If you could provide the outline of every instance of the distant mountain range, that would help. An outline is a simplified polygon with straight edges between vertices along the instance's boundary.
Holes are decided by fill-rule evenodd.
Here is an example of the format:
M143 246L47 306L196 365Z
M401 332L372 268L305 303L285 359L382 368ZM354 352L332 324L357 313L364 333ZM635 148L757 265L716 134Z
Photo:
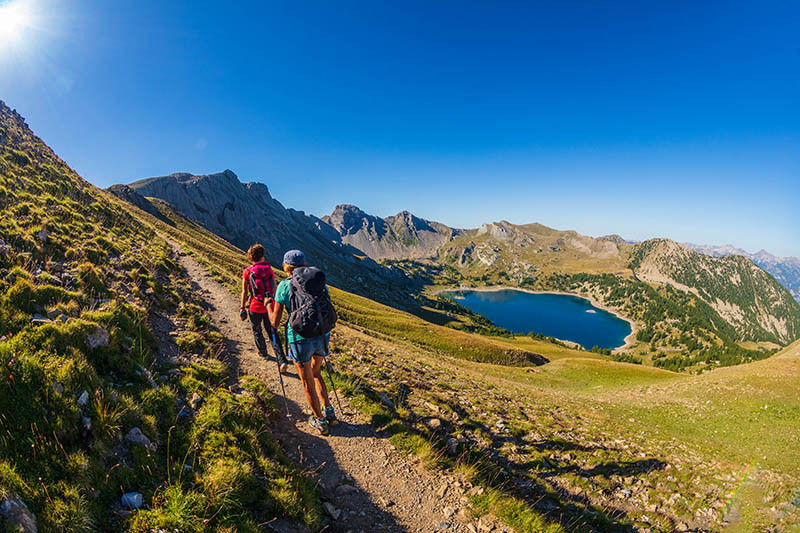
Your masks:
M374 259L426 259L435 257L440 247L461 233L462 230L451 228L443 224L422 219L406 211L385 218L381 218L367 214L354 205L337 205L331 215L321 218L339 234L342 242L356 247Z
M777 281L747 258L709 257L675 242L660 238L633 245L616 234L595 238L538 224L516 225L506 221L492 222L473 229L452 228L440 223L423 219L405 211L389 217L373 216L352 205L338 205L330 215L320 218L282 206L261 183L241 183L231 170L205 176L180 173L136 181L128 186L113 186L111 192L145 209L148 196L167 201L188 217L243 249L256 241L266 245L270 261L278 264L285 249L302 248L312 262L325 268L335 285L406 309L414 306L413 294L425 283L500 284L546 290L570 290L591 296L650 327L641 337L655 349L657 338L665 346L686 346L681 334L696 327L710 347L713 339L769 341L786 343L800 336L800 306ZM663 292L642 296L649 286L666 286L685 294ZM678 307L685 316L673 315Z
M750 260L741 260L735 257L715 258L706 256L668 239L653 239L632 245L617 234L594 238L571 231L556 230L537 223L518 225L505 221L488 223L474 229L457 229L435 222L420 219L406 212L382 219L368 214L352 206L338 206L330 217L323 218L350 243L375 259L409 259L428 257L438 264L451 266L469 280L544 289L553 287L558 276L585 274L600 276L609 274L623 279L630 278L653 284L666 285L695 297L710 307L718 316L709 320L718 333L729 328L732 338L786 342L800 334L800 307L779 283ZM586 286L584 292L591 292L597 289ZM624 305L635 305L634 297ZM598 292L598 300L607 298Z
M740 255L746 257L771 274L780 283L790 291L796 300L800 303L800 257L777 257L763 249L755 253L751 253L729 244L724 246L704 245L699 245L691 243L684 243L684 245L706 255L713 257L722 257L734 255Z

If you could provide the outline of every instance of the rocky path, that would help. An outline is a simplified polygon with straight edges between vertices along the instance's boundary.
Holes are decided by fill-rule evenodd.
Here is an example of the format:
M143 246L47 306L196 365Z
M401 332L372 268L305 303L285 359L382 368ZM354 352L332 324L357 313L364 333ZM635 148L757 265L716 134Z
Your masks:
M492 531L495 525L470 521L465 511L466 487L460 479L427 470L415 461L400 454L387 439L377 436L367 421L348 405L340 393L344 409L340 424L332 427L331 435L323 437L309 427L307 420L310 413L301 384L293 369L284 377L290 417L284 416L284 405L274 359L265 360L256 353L249 322L239 321L239 304L236 297L220 284L193 258L181 252L178 243L170 242L207 305L209 314L225 338L229 361L238 373L257 376L267 384L276 396L276 402L281 411L274 424L275 435L289 455L317 479L326 512L332 519L325 531L449 531ZM275 531L295 531L290 525L276 522L271 525Z

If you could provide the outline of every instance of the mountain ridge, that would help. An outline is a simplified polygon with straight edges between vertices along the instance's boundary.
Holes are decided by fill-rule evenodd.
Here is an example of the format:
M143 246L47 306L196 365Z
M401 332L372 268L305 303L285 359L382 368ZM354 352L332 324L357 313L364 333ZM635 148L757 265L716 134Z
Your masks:
M434 257L441 246L462 231L437 222L419 218L407 211L401 211L395 215L383 218L367 214L356 206L348 204L341 204L336 206L331 215L326 216L321 219L329 225L340 235L342 242L354 246L375 260L390 259L429 259Z
M175 174L133 182L130 189L171 203L185 215L241 247L261 239L270 251L296 247L304 248L313 260L327 269L326 260L340 269L330 276L356 292L384 286L386 271L406 286L406 296L410 295L409 310L422 301L414 294L426 284L438 283L507 285L540 290L568 290L591 297L639 323L636 351L648 357L664 357L660 349L694 353L687 361L711 361L715 350L739 352L735 342L789 342L800 336L800 306L751 260L716 262L674 241L659 238L631 245L616 234L595 238L570 230L557 230L538 223L518 225L502 220L471 229L458 229L416 217L407 211L383 218L368 214L355 205L339 204L329 216L318 218L284 207L270 195L266 185L255 183L242 184L231 170L209 175ZM372 297L396 307L399 290L391 289ZM367 265L374 271L359 288L352 280L365 277L351 274ZM256 228L237 225L244 213L261 221ZM744 352L725 361L762 357L764 352ZM766 291L775 301L760 299L758 291ZM740 281L747 292L744 296L736 294ZM678 322L668 320L676 311L681 317ZM648 293L648 285L659 289ZM701 342L686 340L697 336ZM675 364L670 358L662 363ZM388 287L397 287L390 279ZM672 292L657 288L669 287Z
M407 286L416 283L414 279L389 266L381 265L351 246L342 242L337 232L321 219L284 206L271 195L267 186L258 182L242 183L234 172L228 169L221 172L203 175L196 175L182 172L134 181L126 187L144 197L156 197L169 203L185 215L242 249L246 249L253 243L259 242L265 246L268 260L276 266L281 264L284 251L296 248L301 249L306 253L309 263L323 267L332 284L405 308L414 304L407 296Z
M741 255L751 260L774 277L785 287L790 291L795 299L800 303L800 257L787 256L783 257L776 256L762 248L753 254L730 244L720 246L716 245L701 245L685 242L684 245L706 255L714 257L721 257L733 255Z

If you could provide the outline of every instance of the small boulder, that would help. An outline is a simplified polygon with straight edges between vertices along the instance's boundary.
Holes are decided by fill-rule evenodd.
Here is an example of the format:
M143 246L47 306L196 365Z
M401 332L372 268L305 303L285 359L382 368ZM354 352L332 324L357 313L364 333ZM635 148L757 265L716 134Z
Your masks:
M458 452L459 441L458 440L454 438L449 438L446 444L446 448L449 454L454 455L456 455Z
M394 409L394 403L385 391L379 391L378 394L380 400L383 405L391 409Z
M7 521L11 531L16 531L22 533L38 533L37 520L35 515L30 511L25 503L15 494L10 493L5 496L0 503L0 513Z
M107 347L109 343L109 334L107 330L101 327L96 327L87 337L86 341L90 351L100 347Z
M80 395L77 400L77 404L81 406L84 406L88 404L89 398L89 392L85 389Z
M142 433L139 427L134 427L126 434L125 439L129 442L140 445L144 447L149 450L154 450L156 446L154 442L153 444L148 437Z
M62 395L64 391L64 387L61 383L55 382L52 386L53 391L58 395Z
M437 418L430 418L425 421L425 423L429 428L434 429L439 429L441 426L441 420Z
M335 492L337 496L344 496L349 495L355 493L358 489L350 484L344 484L337 487Z
M37 238L42 242L46 242L48 238L48 233L46 229L41 229L37 234Z
M39 325L46 324L51 322L51 320L44 316L39 314L35 314L32 319L31 322L32 324Z
M324 502L323 507L324 511L334 520L338 520L341 514L341 510L336 508L334 505L329 502Z
M129 509L140 509L144 502L142 494L138 492L131 492L129 493L125 493L121 498L121 503L124 508Z

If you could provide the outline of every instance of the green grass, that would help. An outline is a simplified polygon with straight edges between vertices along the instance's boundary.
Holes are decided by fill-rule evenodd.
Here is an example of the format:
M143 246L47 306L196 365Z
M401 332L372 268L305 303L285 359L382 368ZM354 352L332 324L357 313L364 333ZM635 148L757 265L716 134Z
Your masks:
M243 395L230 393L228 367L212 358L221 339L206 313L198 312L200 300L154 227L142 221L137 210L82 180L25 127L23 121L0 102L0 244L0 336L10 336L0 341L0 494L17 493L37 517L40 531L148 531L161 527L189 531L259 531L259 524L278 516L296 520L314 530L320 528L322 515L313 482L290 462L272 438L266 422L274 412L271 396L264 384L248 378L242 381ZM157 344L149 321L154 310L177 317L182 348L200 353L189 367L156 359ZM143 493L147 509L127 517L113 512L122 494L131 490ZM126 443L122 437L136 426L156 445L150 448ZM178 416L191 393L199 393L204 401L193 416ZM34 315L51 312L61 318L41 325L30 322ZM89 336L108 340L91 348ZM77 402L84 394L89 399L82 405Z

